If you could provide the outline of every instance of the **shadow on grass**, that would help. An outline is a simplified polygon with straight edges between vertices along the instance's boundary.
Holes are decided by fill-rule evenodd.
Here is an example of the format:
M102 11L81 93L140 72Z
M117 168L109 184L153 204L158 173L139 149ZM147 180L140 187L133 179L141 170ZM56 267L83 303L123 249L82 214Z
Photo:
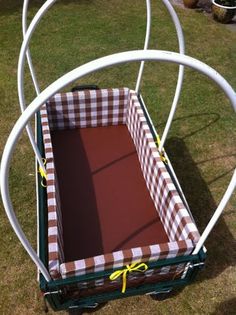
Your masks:
M223 302L218 305L216 309L211 315L235 315L236 311L236 298L234 298Z
M171 138L166 142L165 147L173 167L189 204L190 208L199 230L201 232L203 231L213 214L217 206L208 187L209 183L207 185L202 176L196 164L193 160L187 148L183 139L177 138ZM223 218L220 218L210 235L206 243L206 246L208 250L205 270L199 274L196 280L198 281L213 278L222 273L227 267L236 265L236 258L235 241L233 236L229 230ZM233 170L233 169L222 175L223 176ZM207 159L209 163L212 159ZM216 181L219 177L213 180ZM222 156L218 158L221 160ZM214 157L213 160L218 159ZM207 161L201 161L202 163Z
M199 127L183 136L181 139L185 139L191 137L200 132L203 131L208 128L214 124L220 119L220 115L217 113L211 112L207 112L209 113L198 113L186 116L176 118L172 121L174 122L177 123L175 122L186 120L186 121L192 119L192 118L195 120L199 119L208 118L208 122L204 124L203 122L203 125L200 129ZM160 126L163 126L165 124L160 124Z

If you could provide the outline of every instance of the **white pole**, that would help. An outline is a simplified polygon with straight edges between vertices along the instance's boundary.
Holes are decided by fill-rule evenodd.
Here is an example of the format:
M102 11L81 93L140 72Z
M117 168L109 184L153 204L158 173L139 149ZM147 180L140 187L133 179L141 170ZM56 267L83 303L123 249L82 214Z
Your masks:
M38 172L38 168L37 157L35 157L35 174L36 174L35 178L36 198L36 202L37 222L37 254L39 257L39 250L40 246L39 241L40 243L39 226L39 205L38 184L38 179L39 175ZM33 84L35 89L36 95L40 95L40 91L35 72L33 66L29 48L28 48L26 52L27 61L29 68ZM27 20L28 4L29 0L24 0L23 6L22 17L22 29L23 37L24 39L27 29ZM37 115L35 115L35 141L37 144ZM37 270L37 279L39 282L40 275L38 267Z
M26 52L27 61L29 68L31 76L34 86L35 90L37 95L39 95L40 91L36 76L32 62L30 51L28 48ZM22 17L22 28L23 38L24 38L27 31L27 18L28 4L29 0L24 0L23 6ZM23 107L24 106L21 106L21 110ZM25 107L25 102L24 105Z
M229 185L225 193L218 206L210 220L200 238L193 252L193 255L198 253L204 244L206 240L213 228L217 222L227 204L236 187L236 170L234 170L233 176Z
M146 33L144 46L144 50L147 50L148 48L149 41L150 37L151 19L151 9L150 0L146 0ZM144 61L141 61L141 62L140 66L137 80L135 90L137 94L139 93L140 85L142 77L144 66Z
M180 65L175 93L170 112L167 121L166 125L163 132L159 146L159 151L161 152L163 148L165 142L175 114L182 87L184 74L184 66ZM184 37L181 25L178 17L171 3L167 0L162 0L162 1L169 13L171 17L175 27L177 35L179 48L179 52L183 54L185 53L185 46ZM151 18L151 12L150 1L146 0L147 14L147 18L146 35L145 39L144 50L148 49L148 45L150 36ZM144 61L142 61L140 67L135 90L137 94L139 92L140 86L143 73L144 65Z
M47 0L38 11L32 20L28 28L28 30L26 26L26 15L27 3L24 3L24 20L22 23L24 38L21 48L18 61L18 68L17 75L19 100L21 109L23 112L25 108L24 83L24 72L25 56L28 49L30 40L36 27L44 15L49 9L56 1L57 0ZM32 62L31 65L32 67ZM35 79L35 74L34 77Z
M39 22L43 16L56 0L47 0L43 5L38 11L32 20L27 30L26 27L26 7L27 3L25 4L23 14L24 12L24 21L22 24L24 35L24 39L21 48L18 63L17 80L18 94L20 107L22 112L26 109L26 105L24 93L24 72L25 56L28 50L29 42L36 27ZM31 124L27 124L26 128L30 141L32 147L40 167L46 175L46 170L40 153L37 145L35 141L32 129L30 125ZM32 65L31 59L29 65L30 66L33 74L32 78L35 82L37 87L37 82ZM29 51L28 54L29 57ZM39 93L39 89L38 90Z
M184 74L184 67L180 64L177 83L175 93L170 112L168 117L167 122L162 135L159 146L159 151L161 152L163 148L171 126L177 107L182 87ZM172 20L174 23L177 34L179 49L180 54L185 54L185 46L184 37L180 21L173 7L168 0L162 0L168 11L171 16Z

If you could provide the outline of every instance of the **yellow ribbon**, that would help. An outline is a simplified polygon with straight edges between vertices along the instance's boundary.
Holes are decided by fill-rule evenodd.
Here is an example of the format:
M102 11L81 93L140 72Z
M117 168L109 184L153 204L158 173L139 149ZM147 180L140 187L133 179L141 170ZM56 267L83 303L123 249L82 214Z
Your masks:
M111 282L112 281L116 279L121 276L122 276L123 280L122 291L122 293L125 293L126 289L127 275L128 272L138 271L139 272L145 272L148 268L148 266L144 263L134 263L130 265L126 265L126 268L121 270L118 270L112 273L109 278L110 278Z
M166 157L165 156L165 152L163 148L161 152L159 150L160 156L162 161L167 164L168 162ZM160 142L161 142L159 135L157 135L156 144L157 142L158 148L160 146Z
M44 178L47 179L47 176L45 172L42 167L39 167L38 173L39 172L43 180ZM42 160L44 165L46 165L46 159L43 158ZM43 187L47 187L43 184L43 182L42 180L41 184Z

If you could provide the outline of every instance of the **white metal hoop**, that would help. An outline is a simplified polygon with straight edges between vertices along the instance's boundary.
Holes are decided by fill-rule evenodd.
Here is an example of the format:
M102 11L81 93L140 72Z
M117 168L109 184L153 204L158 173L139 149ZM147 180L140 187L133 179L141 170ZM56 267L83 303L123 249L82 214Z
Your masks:
M146 0L146 10L147 14L146 21L146 32L144 46L144 50L148 49L149 41L150 37L151 21L151 9L150 0ZM139 91L140 86L143 73L144 67L144 61L141 61L141 62L138 74L135 90L137 94Z
M41 19L49 9L57 0L47 0L38 11L30 23L28 30L26 24L27 16L28 0L24 0L22 22L22 26L24 38L20 52L18 64L18 91L20 107L22 112L25 108L24 81L24 71L25 55L26 55L32 79L35 87L37 96L40 92L40 91L31 59L29 48L29 42L35 30ZM162 150L170 128L177 106L182 86L184 73L184 67L180 64L177 83L174 97L168 119L160 142L159 149ZM176 13L173 7L168 0L162 0L171 17L175 27L179 45L179 52L184 54L185 52L184 38L180 22ZM150 36L151 18L151 9L150 0L146 0L147 17L146 32L144 47L145 50L148 49L148 45ZM40 154L37 148L30 125L26 126L28 135L39 164L41 168L45 171L45 168ZM138 93L145 63L142 60L140 67L135 90Z
M30 74L32 79L36 94L37 95L40 93L39 84L38 84L34 68L33 66L31 57L29 47L26 52L26 56L28 65L29 66ZM27 16L28 6L29 0L24 0L23 6L22 17L22 28L23 38L24 38L27 31ZM25 104L24 105L25 107Z
M37 95L40 92L33 67L30 55L30 52L28 48L30 39L31 38L36 27L39 22L48 9L51 7L56 0L47 0L43 5L38 11L32 20L28 28L26 24L26 18L28 5L28 1L24 2L22 22L23 40L24 38L21 48L18 62L17 81L18 94L20 107L22 112L25 110L26 106L24 91L24 72L25 56L27 56L27 60L29 65L30 71ZM40 153L36 144L31 126L28 123L26 126L27 133L32 147L38 162L40 166L44 171L46 173L45 167Z
M180 65L175 93L169 115L163 132L159 146L159 150L162 151L164 145L170 129L177 107L182 87L184 75L184 66ZM171 17L175 27L177 35L179 47L179 53L184 54L185 54L185 46L184 37L181 25L178 17L173 7L168 0L162 0L166 7Z

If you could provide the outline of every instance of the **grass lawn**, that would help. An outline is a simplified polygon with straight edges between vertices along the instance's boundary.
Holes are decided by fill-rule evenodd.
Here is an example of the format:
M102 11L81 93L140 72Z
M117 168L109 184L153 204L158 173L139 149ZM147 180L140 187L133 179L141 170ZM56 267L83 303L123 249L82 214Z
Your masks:
M173 164L200 231L203 230L221 197L235 167L236 155L236 138L235 115L223 93L204 76L187 69L179 106L166 146L166 150ZM90 60L116 52L141 48L144 40L146 20L145 13L145 1L97 0L64 1L57 2L43 19L32 40L31 51L41 89L45 87L66 72ZM201 272L195 282L181 291L174 297L162 302L158 302L145 295L111 302L95 313L100 314L186 314L236 314L236 221L235 204L236 200L234 196L207 242L208 256L205 269ZM15 314L43 314L43 305L36 279L36 269L14 235L1 205L0 206L0 314L6 315ZM187 54L206 62L224 76L235 89L236 87L236 33L226 27L213 21L211 17L197 12L176 7L177 12L182 23L186 41ZM21 31L21 1L0 0L0 90L1 122L0 153L3 148L8 135L19 114L16 78L17 61L22 38ZM34 182L34 157L25 134L21 139L13 160L10 183L13 200L17 215L25 232L35 247L36 243L36 228ZM163 129L174 93L178 69L178 66L151 62L146 64L142 87L142 93L156 127L161 133ZM177 41L173 25L166 11L160 1L153 1L153 24L151 32L150 48L177 51ZM101 87L134 87L139 64L127 64L111 68L86 77L79 82L97 84ZM26 70L25 89L28 103L34 96L34 92L27 68ZM43 1L30 1L29 21Z

